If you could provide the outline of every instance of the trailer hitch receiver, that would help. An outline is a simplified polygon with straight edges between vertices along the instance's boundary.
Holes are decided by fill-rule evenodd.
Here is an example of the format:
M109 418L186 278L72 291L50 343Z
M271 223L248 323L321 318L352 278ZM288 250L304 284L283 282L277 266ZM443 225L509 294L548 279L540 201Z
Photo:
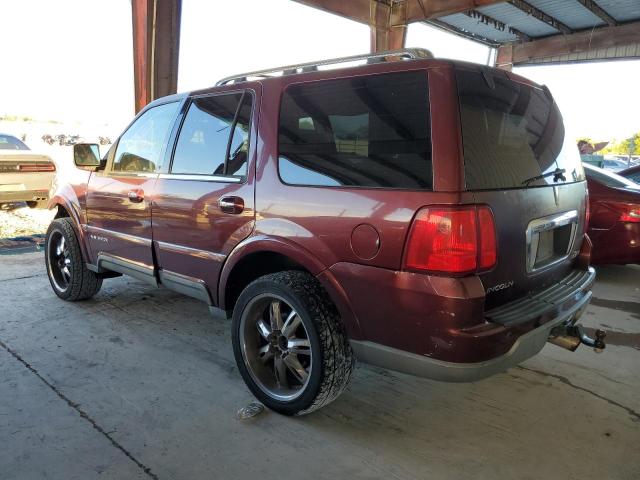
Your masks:
M604 340L606 336L606 332L599 329L595 331L595 338L590 337L586 332L583 326L579 324L573 325L568 325L564 324L556 327L551 330L548 340L551 343L574 352L578 347L581 344L591 347L598 353L604 350L606 346Z

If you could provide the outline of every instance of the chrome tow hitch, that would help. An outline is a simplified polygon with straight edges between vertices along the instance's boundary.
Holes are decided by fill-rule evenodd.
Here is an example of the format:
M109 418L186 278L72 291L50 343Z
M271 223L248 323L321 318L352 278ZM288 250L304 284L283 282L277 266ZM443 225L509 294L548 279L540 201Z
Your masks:
M604 340L606 336L606 332L599 329L595 331L595 338L590 337L585 331L583 326L579 324L565 324L553 328L550 332L548 342L574 352L578 347L581 344L591 347L598 353L604 350L606 346Z

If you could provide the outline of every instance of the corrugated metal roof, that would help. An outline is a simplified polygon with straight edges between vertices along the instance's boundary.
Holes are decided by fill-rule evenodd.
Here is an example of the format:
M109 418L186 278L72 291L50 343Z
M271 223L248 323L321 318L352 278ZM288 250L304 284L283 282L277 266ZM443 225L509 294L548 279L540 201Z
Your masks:
M524 33L532 39L561 34L559 30L514 5L509 2L505 2L476 8L477 11L505 24L507 28L503 31L461 13L438 18L438 20L461 30L481 36L497 43L503 43L517 41L518 37L508 32L508 27L514 28ZM576 0L525 0L531 5L575 31L607 26L606 22ZM618 22L640 21L640 0L597 0L597 4Z
M583 6L577 0L526 0L532 5L563 23L567 25L570 29L579 30L604 25L604 21Z
M640 31L640 0L596 0L592 8L577 0L509 0L499 3L475 8L470 14L460 13L446 16L427 22L489 45L514 44L514 48L519 48L519 54L511 57L514 64L562 62L573 62L627 58L640 58L640 46L637 35ZM540 39L548 39L529 49L525 46ZM503 64L509 65L508 52L505 48ZM614 36L608 37L608 29L616 29L611 31ZM612 27L612 17L618 25ZM556 52L562 55L549 55Z
M640 19L640 0L597 0L597 4L618 21L623 22Z
M526 14L521 10L508 3L504 3L478 8L477 10L508 25L517 29L530 36L535 37L551 35L558 33L553 27L537 19Z
M519 40L517 36L510 33L507 28L503 31L497 29L492 26L483 23L476 19L470 17L462 13L441 17L437 19L460 30L471 32L486 38L496 43L505 43Z

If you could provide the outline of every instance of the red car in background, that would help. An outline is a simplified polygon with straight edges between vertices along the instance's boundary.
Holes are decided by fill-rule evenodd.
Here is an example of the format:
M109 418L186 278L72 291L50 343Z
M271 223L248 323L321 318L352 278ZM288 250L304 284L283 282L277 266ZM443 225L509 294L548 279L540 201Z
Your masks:
M621 171L617 172L618 174L636 183L640 183L640 165L636 165Z
M621 264L640 263L640 185L620 175L583 163L588 185L590 214L588 229L588 234L593 244L591 264Z

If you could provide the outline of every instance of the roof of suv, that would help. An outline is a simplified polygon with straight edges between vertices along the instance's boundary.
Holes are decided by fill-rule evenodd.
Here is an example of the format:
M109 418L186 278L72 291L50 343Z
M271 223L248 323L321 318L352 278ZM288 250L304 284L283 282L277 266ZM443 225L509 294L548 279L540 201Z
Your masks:
M400 65L408 69L433 67L439 65L457 66L469 69L480 69L507 77L511 80L540 88L540 85L522 76L494 67L451 59L437 59L426 49L404 49L372 54L368 54L337 58L284 66L230 76L219 80L216 85L188 92L179 93L154 100L146 108L171 101L180 100L190 95L205 94L217 90L222 87L236 87L246 82L253 81L260 83L280 82L285 77L295 77L297 82L303 82L308 80L317 79L318 74L328 71L353 74L382 73L381 66L387 66L389 71L397 71L402 69ZM342 64L340 68L322 69L318 68ZM359 61L367 62L359 65L352 64ZM397 61L388 61L394 57Z

